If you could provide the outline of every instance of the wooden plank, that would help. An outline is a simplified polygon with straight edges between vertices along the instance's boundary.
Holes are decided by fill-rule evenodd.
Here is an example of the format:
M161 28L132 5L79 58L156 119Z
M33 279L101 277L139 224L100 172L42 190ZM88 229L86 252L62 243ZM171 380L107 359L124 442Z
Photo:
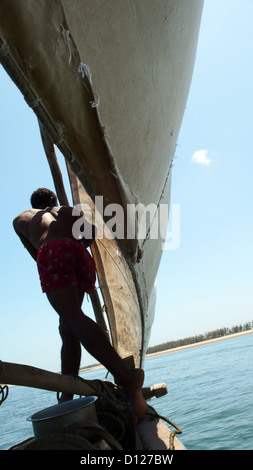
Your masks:
M149 408L148 413L139 421L136 427L136 431L139 437L144 449L151 450L185 450L183 445L175 435L174 439L174 449L170 449L170 444L172 431L169 428L162 420L156 412L150 407Z

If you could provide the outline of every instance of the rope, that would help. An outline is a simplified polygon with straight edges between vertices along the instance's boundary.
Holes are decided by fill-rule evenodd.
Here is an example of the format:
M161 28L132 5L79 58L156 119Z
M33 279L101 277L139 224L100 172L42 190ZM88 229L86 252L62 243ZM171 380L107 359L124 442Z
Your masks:
M69 374L69 375L78 379L82 381L83 382L88 383L89 387L93 389L95 393L99 398L103 398L107 400L112 405L116 408L117 408L116 402L119 405L125 405L126 407L127 403L123 399L123 402L116 398L115 393L117 392L118 394L123 396L124 393L122 389L115 384L111 382L103 381L99 379L93 381L97 384L93 385L88 381L77 375L73 374ZM57 398L59 402L60 396L60 392L57 392ZM82 396L81 394L80 397Z
M133 426L130 413L127 412L130 405L122 388L119 386L111 382L104 381L97 379L94 386L89 383L96 393L96 395L102 400L98 400L96 405L99 424L117 440L121 445L125 440L125 443L129 441L129 435L134 434L134 430L129 428ZM86 380L79 376L76 377L83 382L87 382Z
M153 411L155 413L147 412L146 415L149 416L155 419L155 417L163 420L167 422L167 423L175 428L175 431L171 431L170 433L169 442L169 450L174 450L175 448L174 443L175 435L178 434L182 434L182 431L177 425L167 418L159 414L158 414L154 408L150 407Z

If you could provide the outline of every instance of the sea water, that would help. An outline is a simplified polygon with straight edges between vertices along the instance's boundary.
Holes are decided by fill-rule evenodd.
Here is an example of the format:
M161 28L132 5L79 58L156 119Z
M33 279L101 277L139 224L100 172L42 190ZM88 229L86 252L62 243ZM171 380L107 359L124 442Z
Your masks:
M253 346L253 334L246 335L154 357L146 358L145 363L145 386L166 382L168 389L168 394L158 399L154 398L149 402L159 414L169 419L182 429L182 434L178 436L185 447L189 450L253 450L253 376L252 372ZM9 394L6 401L0 406L0 450L7 450L13 445L33 436L32 424L26 420L28 416L46 407L56 404L56 393L16 386L9 388ZM87 379L105 379L106 372L104 368L85 372L80 375Z

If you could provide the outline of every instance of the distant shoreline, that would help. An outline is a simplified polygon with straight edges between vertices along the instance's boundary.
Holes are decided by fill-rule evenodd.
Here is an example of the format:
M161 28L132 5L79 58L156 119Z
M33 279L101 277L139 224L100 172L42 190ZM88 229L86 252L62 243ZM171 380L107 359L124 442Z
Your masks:
M158 351L154 353L146 354L145 358L147 358L160 355L172 353L181 350L183 350L204 345L212 343L229 339L237 337L248 334L252 334L253 333L253 329L249 330L247 330L240 332L223 336L221 337L215 338L208 340L203 341L185 345L165 350Z
M240 332L223 336L221 337L190 344L165 350L162 350L154 353L146 354L145 359L152 357L163 355L179 351L208 344L233 338L249 334L253 334L253 329L249 330L247 330ZM84 372L91 371L104 368L104 366L98 363L99 364L90 365L79 368L79 372ZM11 387L16 385L8 385L8 387Z
M204 345L233 338L249 334L253 334L253 329L249 330L247 330L240 332L223 336L221 337L194 343L185 345L182 346L160 351L153 353L146 354L145 359L148 358L161 355L172 353L178 351L187 349ZM80 372L90 371L98 369L104 368L104 366L100 364L96 364L89 366L85 366L80 369Z

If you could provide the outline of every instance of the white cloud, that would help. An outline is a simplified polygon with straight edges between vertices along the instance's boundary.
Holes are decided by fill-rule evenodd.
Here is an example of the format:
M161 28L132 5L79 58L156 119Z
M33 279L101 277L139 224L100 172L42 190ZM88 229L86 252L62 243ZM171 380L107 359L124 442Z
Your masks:
M191 159L191 163L194 163L206 166L209 166L212 160L208 157L208 151L203 149L204 150L198 150L194 152Z

